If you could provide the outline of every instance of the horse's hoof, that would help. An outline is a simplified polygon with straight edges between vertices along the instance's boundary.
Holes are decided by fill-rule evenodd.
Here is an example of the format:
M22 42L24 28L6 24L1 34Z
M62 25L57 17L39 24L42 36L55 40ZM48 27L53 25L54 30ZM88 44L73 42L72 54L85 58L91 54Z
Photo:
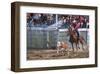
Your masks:
M83 48L83 51L85 51L85 48Z

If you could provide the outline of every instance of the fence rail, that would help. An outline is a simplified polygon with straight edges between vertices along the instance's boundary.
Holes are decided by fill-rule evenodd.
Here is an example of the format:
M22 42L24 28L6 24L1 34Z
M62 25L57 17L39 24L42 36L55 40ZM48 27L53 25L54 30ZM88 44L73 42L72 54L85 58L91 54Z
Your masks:
M46 29L42 28L27 28L27 48L30 49L43 49L52 48L56 48L57 42L58 41L66 41L69 45L70 46L69 40L69 36L66 35L68 34L64 31L67 31L67 29L58 29L60 30L54 29L48 29L44 28ZM80 35L83 36L86 41L88 41L88 29L79 29Z

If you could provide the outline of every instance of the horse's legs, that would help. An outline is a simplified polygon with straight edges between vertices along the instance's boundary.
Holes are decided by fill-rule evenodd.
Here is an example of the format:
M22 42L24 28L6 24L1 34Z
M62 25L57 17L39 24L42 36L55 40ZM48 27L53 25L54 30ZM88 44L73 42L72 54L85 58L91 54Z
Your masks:
M83 44L83 40L80 41L80 42L82 46L83 51L84 49Z
M76 50L78 50L78 43L76 43Z
M80 48L79 43L78 45L79 50Z
M73 42L72 44L71 42L73 51L74 52Z
M79 42L79 40L77 44L78 49L80 49Z
M82 44L82 48L84 51L83 42Z

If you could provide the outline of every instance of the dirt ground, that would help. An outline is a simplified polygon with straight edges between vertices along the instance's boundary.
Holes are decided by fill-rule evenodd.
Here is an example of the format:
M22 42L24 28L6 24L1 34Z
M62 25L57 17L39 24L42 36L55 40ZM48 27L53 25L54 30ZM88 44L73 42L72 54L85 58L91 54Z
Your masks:
M74 53L72 49L64 50L59 51L59 53L57 53L57 49L46 49L42 50L44 49L40 50L28 49L27 52L27 60L42 60L55 59L64 59L77 58L88 58L89 57L89 53L88 49L83 50L81 49L75 50ZM70 51L69 52L69 50L70 50Z

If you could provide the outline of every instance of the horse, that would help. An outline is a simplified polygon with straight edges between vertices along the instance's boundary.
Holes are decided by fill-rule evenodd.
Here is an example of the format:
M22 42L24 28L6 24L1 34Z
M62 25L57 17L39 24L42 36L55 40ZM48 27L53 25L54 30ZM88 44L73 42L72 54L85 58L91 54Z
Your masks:
M82 47L83 51L84 49L83 44L86 43L85 39L81 36L78 37L78 36L75 30L72 30L72 27L69 27L68 29L68 33L70 37L69 41L71 44L73 50L74 52L74 48L73 44L75 43L77 51L79 48L80 50L79 43L83 46Z
M58 41L57 44L57 53L59 54L60 51L65 51L68 47L67 43L63 41L62 42Z

